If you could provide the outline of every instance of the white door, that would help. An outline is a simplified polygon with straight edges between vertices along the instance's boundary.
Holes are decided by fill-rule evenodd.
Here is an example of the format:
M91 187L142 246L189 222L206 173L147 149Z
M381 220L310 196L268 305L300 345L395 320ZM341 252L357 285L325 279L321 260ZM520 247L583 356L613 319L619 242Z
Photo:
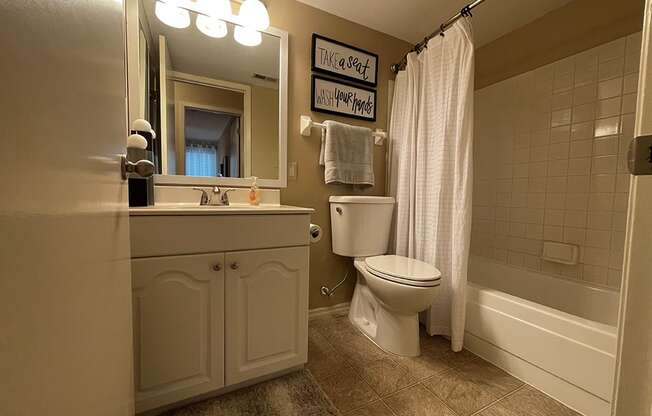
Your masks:
M123 20L123 5L117 0L70 1L50 0L28 1L0 0L0 78L3 82L0 103L0 415L133 415L131 297L127 199L127 185L121 179L118 155L124 153L127 131Z
M648 416L652 414L652 176L634 176L630 186L628 219L624 265L624 277L621 296L621 308L619 328L619 340L618 363L616 383L615 416ZM635 135L639 136L652 134L652 33L651 29L652 9L652 0L646 2L636 118Z
M215 390L224 386L224 253L136 259L132 261L133 285L136 411L141 412Z
M226 253L225 261L226 265L226 384L230 385L305 363L307 359L307 349L309 246L299 247Z

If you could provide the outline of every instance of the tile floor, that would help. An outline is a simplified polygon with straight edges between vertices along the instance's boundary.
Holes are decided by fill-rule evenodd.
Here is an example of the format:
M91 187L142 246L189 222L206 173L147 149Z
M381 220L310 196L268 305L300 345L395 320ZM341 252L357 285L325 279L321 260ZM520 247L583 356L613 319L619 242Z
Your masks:
M471 416L579 416L579 414L469 352L465 350L459 353L450 351L448 342L440 337L430 337L424 334L421 339L422 355L416 358L402 358L383 352L354 328L343 313L312 318L309 324L309 358L307 367L315 377L324 391L344 416Z

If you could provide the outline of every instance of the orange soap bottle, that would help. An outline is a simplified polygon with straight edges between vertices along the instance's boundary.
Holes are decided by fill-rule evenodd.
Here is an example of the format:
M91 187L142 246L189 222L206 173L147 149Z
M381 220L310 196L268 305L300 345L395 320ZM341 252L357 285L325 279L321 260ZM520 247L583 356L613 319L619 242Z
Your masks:
M255 177L252 177L252 185L249 192L249 201L250 205L259 205L260 201L260 196L259 194L260 192L257 185L257 177L253 176Z

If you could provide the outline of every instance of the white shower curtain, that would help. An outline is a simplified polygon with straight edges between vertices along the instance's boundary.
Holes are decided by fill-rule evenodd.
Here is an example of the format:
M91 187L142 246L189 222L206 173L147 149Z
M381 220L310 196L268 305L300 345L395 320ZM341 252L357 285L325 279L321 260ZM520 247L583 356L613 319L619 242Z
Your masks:
M418 55L411 53L405 70L400 72L396 77L390 131L392 151L398 163L392 163L390 191L397 201L395 234L393 238L396 254L418 259L434 265L443 273L440 290L430 309L421 315L428 333L451 336L451 348L455 351L461 350L464 336L467 271L471 224L473 102L474 50L470 21L463 17L447 29L444 36L437 36L429 41L427 49Z

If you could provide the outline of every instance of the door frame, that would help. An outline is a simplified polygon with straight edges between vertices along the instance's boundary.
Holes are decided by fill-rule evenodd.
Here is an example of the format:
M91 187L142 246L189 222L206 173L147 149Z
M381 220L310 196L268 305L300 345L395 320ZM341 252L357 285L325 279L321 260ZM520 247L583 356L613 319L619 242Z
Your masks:
M171 71L168 75L169 80L242 93L243 95L243 109L241 112L241 125L242 141L241 158L243 178L231 178L229 179L243 180L248 183L251 182L247 178L251 176L251 135L252 131L251 120L252 101L251 96L251 86L234 82L199 76L176 71ZM164 170L161 175L155 175L155 183L165 185L180 185L184 186L201 185L214 185L215 178L189 177L181 175L169 175ZM193 106L199 108L210 108L210 106L194 103ZM175 121L179 120L178 115L178 110L175 104ZM166 141L162 140L161 147L167 147ZM234 111L231 109L223 112L237 112L241 110ZM180 147L177 142L176 149L177 151ZM183 157L177 154L177 158ZM219 107L213 107L219 110Z
M246 159L244 150L247 140L251 141L251 136L247 137L245 130L245 118L250 118L245 109L238 109L234 108L213 106L199 103L181 100L176 103L179 105L175 105L175 124L177 130L175 134L176 150L177 161L176 165L178 171L180 166L183 166L183 171L185 175L185 112L187 108L202 110L208 112L225 114L239 117L239 130L240 134L239 143L239 169L241 176L245 171Z
M612 414L618 416L639 416L652 414L652 406L652 317L652 247L652 176L632 176L630 184L628 212L623 263L623 273L618 330L618 347L616 361L614 392L612 403ZM652 0L646 0L639 71L635 127L635 137L652 133L652 53Z

